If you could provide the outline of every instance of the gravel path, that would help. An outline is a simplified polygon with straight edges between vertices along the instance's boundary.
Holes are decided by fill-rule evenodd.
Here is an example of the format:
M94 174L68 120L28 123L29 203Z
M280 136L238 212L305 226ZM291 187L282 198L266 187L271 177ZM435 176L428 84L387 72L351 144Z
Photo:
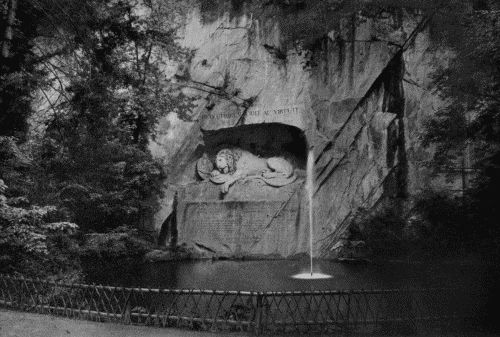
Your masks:
M216 337L220 336L227 337L244 337L255 336L251 334L233 333L217 333L201 332L168 328L159 328L117 324L113 323L101 323L82 320L76 320L65 318L39 314L9 311L0 308L0 337L69 337L73 336L78 337L140 337L144 336L151 337ZM418 337L493 337L499 335L470 332L462 332L464 333L441 334L443 333L418 335ZM369 337L366 335L348 335L351 337ZM285 335L288 337L294 337L291 335ZM313 335L317 337L322 337L319 335Z
M233 333L214 333L200 332L167 328L144 327L111 323L102 323L71 319L39 314L10 311L0 309L0 337L69 337L73 336L78 337L136 337L140 336L155 337L215 337L220 336L237 337L248 336L248 335Z

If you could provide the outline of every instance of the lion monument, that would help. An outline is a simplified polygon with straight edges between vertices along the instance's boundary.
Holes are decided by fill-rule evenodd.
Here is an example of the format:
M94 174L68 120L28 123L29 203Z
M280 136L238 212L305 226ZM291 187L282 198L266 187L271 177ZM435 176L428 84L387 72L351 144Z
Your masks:
M227 193L231 185L240 180L257 179L263 180L267 184L271 186L278 187L287 185L295 181L296 177L292 164L287 160L281 157L261 158L247 151L237 148L225 148L218 152L215 159L215 168L206 155L199 159L197 165L197 172L202 179L209 180L214 183L222 185L221 187L222 193Z

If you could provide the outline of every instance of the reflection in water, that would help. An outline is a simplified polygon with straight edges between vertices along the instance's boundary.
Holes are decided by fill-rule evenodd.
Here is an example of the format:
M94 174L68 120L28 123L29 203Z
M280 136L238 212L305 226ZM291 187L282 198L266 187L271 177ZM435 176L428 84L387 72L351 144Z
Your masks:
M289 277L301 273L310 274L307 261L299 260L224 261L186 261L151 263L118 260L105 263L93 261L84 265L87 276L86 281L101 284L125 286L136 286L156 288L242 290L269 291L348 289L370 289L420 287L439 287L477 285L485 271L484 266L474 265L440 264L415 264L395 263L356 265L349 265L320 260L316 262L316 269L333 276L332 278L311 281Z

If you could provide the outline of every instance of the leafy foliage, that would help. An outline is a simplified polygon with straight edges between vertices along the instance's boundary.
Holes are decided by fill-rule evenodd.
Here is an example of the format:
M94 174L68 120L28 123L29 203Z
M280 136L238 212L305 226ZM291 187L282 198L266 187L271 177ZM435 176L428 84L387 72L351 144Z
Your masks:
M176 29L182 16L178 14L187 8L182 2L173 1L93 0L38 0L18 3L9 53L0 55L0 185L1 193L0 218L2 270L14 271L57 273L59 269L69 268L76 249L72 234L79 229L86 231L102 231L121 226L140 228L156 209L163 171L150 154L147 146L158 119L168 112L182 114L191 107L191 102L165 75L175 63L189 57L191 53L176 44ZM3 12L0 27L2 35L8 24ZM33 107L41 111L39 115L34 114Z
M80 144L72 151L63 152L59 151L50 153L44 152L45 159L41 170L54 178L48 181L40 181L39 191L45 185L53 194L51 199L70 212L72 219L85 229L102 230L122 225L138 226L143 218L155 210L156 202L154 197L155 193L159 193L161 172L158 166L147 153L143 152L135 146L125 146L116 142L107 142L99 146L90 146L86 143ZM46 198L51 195L44 194L39 198Z
M413 255L419 257L436 255L441 257L446 256L457 256L469 251L477 250L477 228L471 227L470 208L462 206L455 198L444 193L431 191L423 193L417 196L412 209L402 213L399 206L389 202L382 209L370 210L363 210L358 213L351 231L351 239L364 240L374 256L390 257L406 255Z
M435 159L439 165L448 166L454 165L462 156L466 145L470 145L479 158L484 158L497 150L500 143L500 118L499 114L500 102L500 13L497 9L473 11L462 17L463 21L462 39L458 41L449 41L456 55L446 67L439 70L434 74L434 80L440 95L450 103L438 112L435 117L428 122L425 140L428 144L432 143L437 145Z
M474 250L475 243L474 228L470 226L469 208L461 205L456 198L443 192L438 192L432 191L421 194L416 201L414 207L409 216L406 226L406 238L410 244L419 250L427 254L435 253L442 256L451 255L459 255L469 251Z
M351 227L351 239L364 240L371 253L375 256L395 256L403 254L403 232L405 221L403 217L395 212L396 208L388 206L374 212L367 210L360 210L357 215Z
M190 53L176 44L176 29L179 23L179 13L186 8L175 1L113 1L40 0L32 3L24 3L20 8L15 36L29 44L29 48L12 50L13 56L6 61L17 60L22 67L30 66L30 74L40 79L34 85L19 84L28 95L26 113L16 110L16 116L23 124L30 113L29 104L34 102L36 89L42 94L40 102L48 108L39 125L42 131L30 145L30 156L34 159L26 174L20 179L28 197L38 204L55 204L84 230L103 230L123 225L140 227L155 210L157 197L160 192L162 174L161 167L154 161L147 147L158 119L171 110L181 115L191 107L191 102L165 75L167 69L177 62L189 57ZM13 79L19 73L10 66ZM34 29L29 31L27 23L34 23ZM18 93L14 97L19 100L22 95ZM2 97L8 93L3 89Z
M20 164L26 165L26 159L11 138L5 137L0 137L0 165L1 169L0 184L0 268L1 272L26 272L32 275L41 275L45 273L55 273L72 269L77 263L77 259L69 258L74 254L68 248L75 245L72 237L78 228L76 224L65 220L63 213L53 206L32 206L26 196L17 196L18 190L9 188L2 178L10 178Z
M45 78L46 73L43 68L38 68L37 65L38 58L33 48L33 41L39 34L37 24L33 24L32 18L42 14L37 10L30 6L24 6L24 3L18 5L15 14L15 24L13 28L12 40L10 44L10 57L6 57L2 52L0 56L0 135L12 136L20 139L24 139L28 126L27 119L31 113L31 105L33 98L33 94L37 89L46 85ZM3 40L7 22L5 19L6 13L3 13L7 7L7 1L2 2L2 16L0 22L0 30Z
M140 237L137 229L125 226L120 226L106 233L92 233L85 235L84 243L81 248L80 254L83 258L83 264L87 261L91 263L103 259L111 260L119 258L125 258L142 257L146 252L151 250L153 246L152 243Z
M500 28L500 7L496 1L475 1L471 10L463 12L461 18L461 28L457 33L460 39L455 38L447 39L448 45L455 52L455 56L446 67L436 72L434 78L439 94L449 103L427 122L424 143L434 145L436 149L431 166L438 171L447 168L460 166L465 170L470 170L474 172L470 185L465 187L467 191L459 207L467 211L468 226L475 229L470 235L475 241L477 247L490 256L500 256L500 232L498 228L498 189L500 185Z

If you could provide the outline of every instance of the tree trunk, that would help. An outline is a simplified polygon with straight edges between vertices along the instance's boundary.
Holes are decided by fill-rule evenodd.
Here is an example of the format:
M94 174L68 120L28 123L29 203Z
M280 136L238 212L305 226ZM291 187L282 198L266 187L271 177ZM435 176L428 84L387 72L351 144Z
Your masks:
M4 37L2 47L2 58L8 58L10 53L10 48L13 37L13 28L15 21L15 17L17 6L17 0L8 0L7 9L7 16L6 25L4 33Z
M133 140L134 144L139 144L141 140L141 136L143 124L143 119L139 111L138 114L138 115L135 121L135 127L133 133Z

